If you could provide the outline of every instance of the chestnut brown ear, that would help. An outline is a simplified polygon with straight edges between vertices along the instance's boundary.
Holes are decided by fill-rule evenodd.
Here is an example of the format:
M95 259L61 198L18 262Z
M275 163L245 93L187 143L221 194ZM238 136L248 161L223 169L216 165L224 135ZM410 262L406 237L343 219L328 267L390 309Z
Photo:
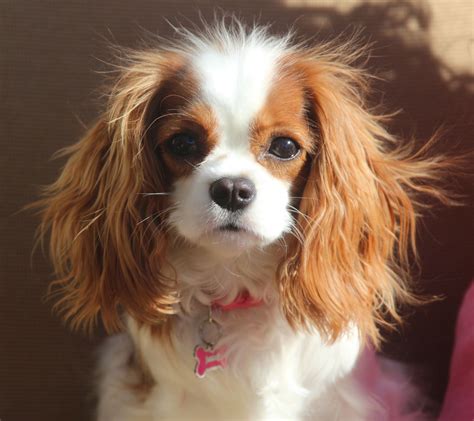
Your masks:
M92 327L100 314L107 330L120 328L120 306L140 321L152 323L172 312L171 306L176 300L173 282L163 275L165 236L162 229L166 203L162 196L146 196L150 192L163 192L165 188L155 156L146 140L149 107L156 95L166 73L171 73L173 66L158 53L138 53L124 69L111 92L107 110L82 140L65 151L69 158L57 181L45 190L44 198L39 202L42 212L41 234L50 231L50 253L58 279L52 283L51 293L58 298L56 307L74 327Z
M357 326L363 338L370 338L375 345L380 341L378 326L387 323L387 316L398 321L397 301L416 302L405 283L410 243L414 250L415 230L415 196L421 192L442 196L441 192L422 182L435 178L440 165L439 158L424 159L407 148L395 148L397 140L388 133L381 124L382 118L372 114L363 103L368 86L364 73L344 62L344 50L339 49L340 58L335 52L314 51L303 54L294 61L306 86L314 113L312 120L319 130L314 139L318 145L304 189L299 209L302 214L296 222L302 235L301 242L294 239L287 258L280 267L279 277L284 311L293 326L315 326L330 339L335 339L352 325Z

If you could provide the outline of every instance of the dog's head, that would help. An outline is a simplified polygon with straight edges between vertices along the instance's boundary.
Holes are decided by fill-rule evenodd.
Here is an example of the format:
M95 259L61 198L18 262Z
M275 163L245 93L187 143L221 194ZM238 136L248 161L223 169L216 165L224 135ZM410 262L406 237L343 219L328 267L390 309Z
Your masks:
M276 273L283 311L294 327L315 325L330 337L337 337L350 323L356 323L363 334L377 339L376 325L384 311L396 316L394 297L408 298L396 272L397 264L404 263L416 216L406 190L428 189L417 186L416 180L429 174L436 162L410 158L404 150L389 151L388 144L395 141L363 103L367 87L364 73L349 64L356 54L346 47L293 47L288 40L268 37L263 30L246 31L240 27L228 30L218 27L202 37L186 34L185 39L167 48L130 53L110 94L109 105L96 124L80 142L69 149L71 155L58 181L48 189L44 204L43 229L51 228L51 250L58 274L62 295L59 305L76 324L88 323L101 314L107 328L117 327L119 306L143 322L153 323L170 313L179 297L174 278L163 274L170 241L181 240L227 258L280 242L285 254Z

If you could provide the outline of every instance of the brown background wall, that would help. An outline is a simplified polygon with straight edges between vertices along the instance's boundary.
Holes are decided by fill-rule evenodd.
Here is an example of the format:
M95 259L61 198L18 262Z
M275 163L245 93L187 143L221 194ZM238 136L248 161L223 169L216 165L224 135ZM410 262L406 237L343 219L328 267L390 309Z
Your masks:
M300 34L317 38L332 38L349 27L362 27L364 36L375 43L375 52L368 65L388 80L377 84L374 97L389 109L402 109L391 129L405 138L414 134L423 142L442 123L450 129L440 147L461 153L473 139L474 82L472 53L474 20L472 0L452 0L423 2L381 1L377 2L297 0L275 1L185 1L43 0L39 2L20 0L2 0L0 4L0 175L1 208L0 231L0 417L2 421L85 420L90 418L93 351L101 334L88 338L83 335L68 333L57 319L50 315L50 305L42 300L52 269L39 252L30 259L36 220L31 214L17 212L37 196L40 186L52 182L62 162L49 160L55 151L76 141L101 107L95 92L103 80L99 72L108 68L104 63L110 56L104 39L126 46L137 46L144 29L167 36L172 32L164 20L197 21L198 10L209 19L215 6L237 13L251 21L256 15L263 22L275 22L274 32L284 31L293 24ZM401 333L392 335L385 350L389 355L418 364L429 392L434 399L441 400L444 393L456 311L471 274L473 244L471 210L466 208L439 208L427 218L420 233L421 267L420 282L426 292L446 295L446 299L417 310ZM450 184L469 194L467 181L455 180Z

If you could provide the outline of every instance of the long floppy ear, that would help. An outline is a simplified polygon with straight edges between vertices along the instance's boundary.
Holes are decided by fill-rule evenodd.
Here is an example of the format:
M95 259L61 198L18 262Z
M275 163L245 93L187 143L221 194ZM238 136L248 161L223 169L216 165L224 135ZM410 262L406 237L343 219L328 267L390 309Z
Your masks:
M442 197L442 193L422 182L434 178L441 161L435 158L425 159L412 152L410 147L395 148L395 140L381 125L381 118L374 115L364 106L364 96L368 88L365 75L340 59L349 51L342 49L338 54L313 51L302 55L294 61L306 86L315 132L316 149L299 207L301 214L297 222L303 238L301 242L295 240L287 258L280 267L280 286L284 310L292 326L316 326L329 340L334 340L351 325L357 325L363 339L370 338L375 345L380 339L378 325L387 323L387 316L398 321L397 301L415 302L404 281L407 273L409 248L415 245L416 196L420 193L430 193Z
M65 150L69 158L58 180L46 189L44 197L39 203L42 213L41 236L50 231L50 252L57 276L51 290L60 297L55 306L71 324L73 328L85 326L90 329L95 323L100 312L106 330L114 330L120 327L120 306L132 314L137 320L152 323L161 317L172 312L171 306L176 300L172 281L161 275L165 260L164 256L165 238L162 228L162 214L166 203L162 196L145 196L150 192L163 192L165 188L154 154L146 140L149 123L149 110L157 95L165 74L173 71L177 60L165 60L162 54L155 52L144 52L129 56L130 60L122 69L120 76L111 91L107 110L80 142Z

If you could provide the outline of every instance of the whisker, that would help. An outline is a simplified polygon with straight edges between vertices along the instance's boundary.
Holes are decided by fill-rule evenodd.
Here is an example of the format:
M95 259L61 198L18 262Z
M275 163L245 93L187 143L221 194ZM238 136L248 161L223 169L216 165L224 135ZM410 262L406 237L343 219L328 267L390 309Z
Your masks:
M304 245L304 236L300 230L295 224L291 224L291 229L289 233L295 237L299 243L299 244Z
M314 197L298 196L289 196L290 199L301 199L316 200Z
M279 238L278 239L278 243L280 243L281 247L285 249L286 250L288 250L288 245L284 236L283 236Z
M193 168L197 170L198 168L198 166L187 160L185 160L186 163L193 167Z
M168 227L167 222L168 222L167 219L164 219L159 222L159 224L154 224L154 222L159 216L160 215L155 215L152 220L152 221L149 225L145 231L145 232L152 227L153 229L150 237L153 238L158 231L163 230L163 226L164 226ZM160 214L163 214L165 212L160 212ZM162 232L166 233L166 229Z
M289 208L295 213L302 216L305 220L305 221L309 223L312 222L310 218L305 214L295 207L291 205L288 205Z
M150 218L154 218L155 216L159 216L157 215L153 214L141 220L136 224L137 226L150 219Z
M155 123L162 119L169 117L175 116L180 117L185 117L186 115L179 110L176 110L171 112L164 114L158 116L151 121L145 129L141 138L141 140L145 139L148 134L149 130L155 125Z
M175 210L177 207L177 205L173 205L163 210L156 212L155 212L141 220L136 224L136 228L141 224L151 219L150 224L145 231L151 227L149 226L153 226L153 224L157 218L166 213ZM164 221L162 221L154 228L159 228L161 223ZM154 234L156 232L153 232L153 236Z

